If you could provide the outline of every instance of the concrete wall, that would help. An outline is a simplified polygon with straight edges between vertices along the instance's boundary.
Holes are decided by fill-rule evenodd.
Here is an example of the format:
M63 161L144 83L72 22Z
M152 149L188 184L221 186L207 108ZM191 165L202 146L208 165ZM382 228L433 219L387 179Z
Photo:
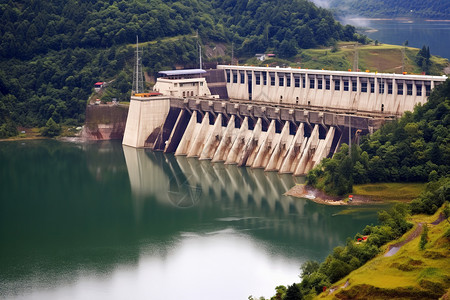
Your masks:
M119 105L89 105L86 110L86 119L82 134L82 138L89 140L108 140L117 139L121 140L123 138L124 134L128 111L128 107Z
M227 66L219 65L218 68L224 70L226 79L229 98L234 99L266 103L274 105L291 105L313 109L324 109L334 111L377 114L399 116L405 112L413 110L414 106L419 103L425 103L430 90L436 85L446 80L445 76L410 75L354 72L331 71L284 68L272 68L240 66Z
M131 147L140 148L145 146L145 142L155 129L161 129L168 114L170 109L170 99L164 96L158 96L156 97L131 97L129 111L123 140L123 144Z

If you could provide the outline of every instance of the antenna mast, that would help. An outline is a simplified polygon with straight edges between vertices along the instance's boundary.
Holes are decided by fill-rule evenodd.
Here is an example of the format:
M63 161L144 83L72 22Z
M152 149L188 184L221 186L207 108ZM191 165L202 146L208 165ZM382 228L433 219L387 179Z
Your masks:
M199 42L198 46L199 44L199 64L201 70L202 68L202 55L201 46Z
M231 61L231 65L233 65L234 59L234 42L232 42L232 54Z
M359 55L357 47L357 42L354 47L355 48L354 59L353 65L353 69L356 73L358 71L359 57Z
M142 50L139 50L138 36L136 36L136 60L134 68L133 77L132 91L132 95L136 94L137 93L141 93L144 91L143 76L141 60Z

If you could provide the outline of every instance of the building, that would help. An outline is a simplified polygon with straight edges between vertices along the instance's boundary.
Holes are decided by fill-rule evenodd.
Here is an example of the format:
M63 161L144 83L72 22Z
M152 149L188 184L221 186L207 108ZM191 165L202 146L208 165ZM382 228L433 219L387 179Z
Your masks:
M412 111L415 105L419 103L425 103L427 98L434 87L446 80L447 76L435 76L360 72L316 70L272 67L260 67L219 65L217 69L224 69L229 99L251 101L257 103L265 103L275 105L288 105L306 108L313 110L325 110L339 112L346 112L362 114L378 114L400 116L406 111Z
M158 78L153 90L167 96L182 97L211 97L211 93L207 85L206 80L202 75L206 75L207 71L200 69L186 69L180 70L161 71L158 73L162 76Z

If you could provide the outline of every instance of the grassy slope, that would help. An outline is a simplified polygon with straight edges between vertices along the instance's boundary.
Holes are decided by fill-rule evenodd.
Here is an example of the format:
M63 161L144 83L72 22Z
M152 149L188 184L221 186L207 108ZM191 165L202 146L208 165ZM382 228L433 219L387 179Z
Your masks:
M264 66L267 65L288 65L292 67L298 67L312 69L316 69L337 70L346 71L353 68L354 55L355 55L354 43L345 42L341 42L338 47L338 51L332 53L331 48L301 50L303 51L295 57L295 63L277 58L268 60L261 62L253 58L247 61L247 64ZM402 73L402 46L383 44L376 45L373 44L369 45L358 45L359 69L362 71L396 73ZM421 71L414 61L419 49L417 48L406 47L405 56L405 71L409 73L420 74ZM433 65L431 69L432 74L443 74L442 70L450 64L448 60L440 57L432 56L432 61Z
M400 239L382 247L382 253L335 284L335 286L343 286L348 279L348 287L339 289L329 296L327 292L321 294L316 298L323 299L343 298L362 299L415 299L440 298L450 287L450 239L443 236L446 231L450 229L450 224L445 220L436 226L430 224L437 219L441 210L433 216L417 215L412 218L413 223L423 222L428 224L429 230L428 234L429 240L424 250L419 250L420 236L403 246L397 253L390 257L383 256L390 244L394 244L406 238L410 232L414 231L417 225L413 228Z
M368 184L354 185L353 190L353 195L359 195L364 196L373 200L381 201L385 202L390 201L395 201L408 202L416 198L425 189L426 183L375 183L373 184Z

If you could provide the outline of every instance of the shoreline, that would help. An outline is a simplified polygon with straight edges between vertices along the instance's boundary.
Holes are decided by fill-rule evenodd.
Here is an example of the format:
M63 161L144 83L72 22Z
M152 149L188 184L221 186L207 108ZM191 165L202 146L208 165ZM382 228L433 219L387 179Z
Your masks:
M343 198L338 196L334 196L328 195L325 192L304 184L297 184L283 195L292 196L298 198L305 198L314 202L321 204L335 206L340 206L344 205L349 206L368 205L383 204L383 201L371 199L367 197L353 194L353 198L351 202L347 198Z

